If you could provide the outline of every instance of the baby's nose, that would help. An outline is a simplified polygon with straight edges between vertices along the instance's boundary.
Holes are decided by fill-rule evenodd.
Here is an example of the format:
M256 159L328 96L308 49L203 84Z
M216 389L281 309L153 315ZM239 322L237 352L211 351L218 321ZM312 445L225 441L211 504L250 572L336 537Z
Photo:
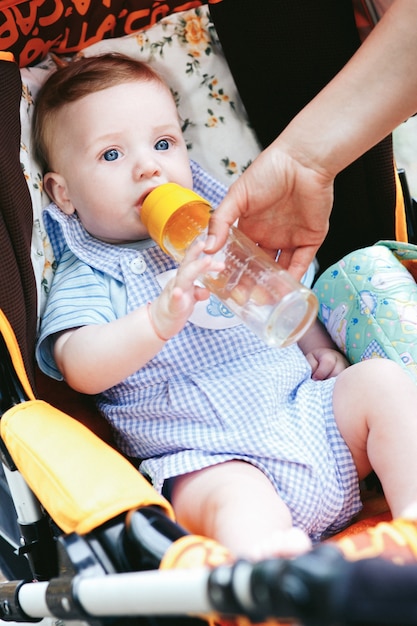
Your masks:
M135 179L139 180L143 178L149 178L160 175L161 171L158 162L151 156L147 156L137 161L135 165L133 174Z

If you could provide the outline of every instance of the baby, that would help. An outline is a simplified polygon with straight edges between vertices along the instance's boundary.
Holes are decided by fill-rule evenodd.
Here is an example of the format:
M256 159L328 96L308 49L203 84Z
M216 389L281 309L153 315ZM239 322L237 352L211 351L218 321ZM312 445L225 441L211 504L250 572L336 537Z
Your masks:
M108 55L79 59L53 73L40 91L35 111L34 138L45 173L43 186L54 202L45 210L45 220L58 264L42 323L37 351L38 364L49 376L64 378L74 389L97 396L97 405L113 427L122 452L138 459L140 471L149 477L155 487L171 499L178 521L192 532L215 538L239 556L293 555L343 528L361 508L359 481L374 469L381 481L394 517L417 517L417 389L398 365L387 360L372 360L349 367L318 321L298 344L282 349L269 348L233 316L221 317L212 295L195 282L201 274L215 268L211 255L201 255L204 244L191 247L180 267L151 241L141 219L141 204L152 189L168 181L193 188L216 207L227 191L196 164L189 161L174 100L168 87L149 66L124 56Z

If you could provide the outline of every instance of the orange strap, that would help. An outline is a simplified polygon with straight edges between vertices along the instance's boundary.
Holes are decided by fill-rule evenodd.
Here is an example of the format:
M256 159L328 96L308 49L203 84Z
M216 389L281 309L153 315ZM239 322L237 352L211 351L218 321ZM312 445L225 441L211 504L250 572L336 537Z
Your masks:
M14 62L15 60L13 53L6 51L0 51L0 60L9 61Z

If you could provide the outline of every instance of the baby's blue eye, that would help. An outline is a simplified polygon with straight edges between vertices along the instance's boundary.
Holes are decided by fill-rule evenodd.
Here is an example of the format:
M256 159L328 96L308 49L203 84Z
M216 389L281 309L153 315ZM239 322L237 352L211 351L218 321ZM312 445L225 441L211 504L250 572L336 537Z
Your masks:
M118 150L113 148L106 151L103 155L104 160L109 161L114 161L118 159L120 155L120 153Z
M155 149L157 150L164 151L169 149L170 144L168 140L166 139L160 139L155 145Z

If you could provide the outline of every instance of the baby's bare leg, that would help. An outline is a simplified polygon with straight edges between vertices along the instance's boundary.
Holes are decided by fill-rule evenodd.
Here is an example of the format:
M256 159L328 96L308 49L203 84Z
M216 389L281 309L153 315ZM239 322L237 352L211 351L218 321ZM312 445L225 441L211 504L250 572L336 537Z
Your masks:
M172 502L178 522L194 534L204 535L217 540L237 556L252 558L264 558L270 556L292 556L306 551L310 546L309 538L301 531L293 528L290 512L275 490L268 478L259 469L248 463L240 461L229 461L175 478L172 496Z
M365 477L369 472L373 468L380 479L389 505L394 517L411 517L417 520L417 386L399 366L391 361L383 359L374 359L359 363L345 370L339 375L335 384L333 403L335 418L341 433L352 453L360 478Z

